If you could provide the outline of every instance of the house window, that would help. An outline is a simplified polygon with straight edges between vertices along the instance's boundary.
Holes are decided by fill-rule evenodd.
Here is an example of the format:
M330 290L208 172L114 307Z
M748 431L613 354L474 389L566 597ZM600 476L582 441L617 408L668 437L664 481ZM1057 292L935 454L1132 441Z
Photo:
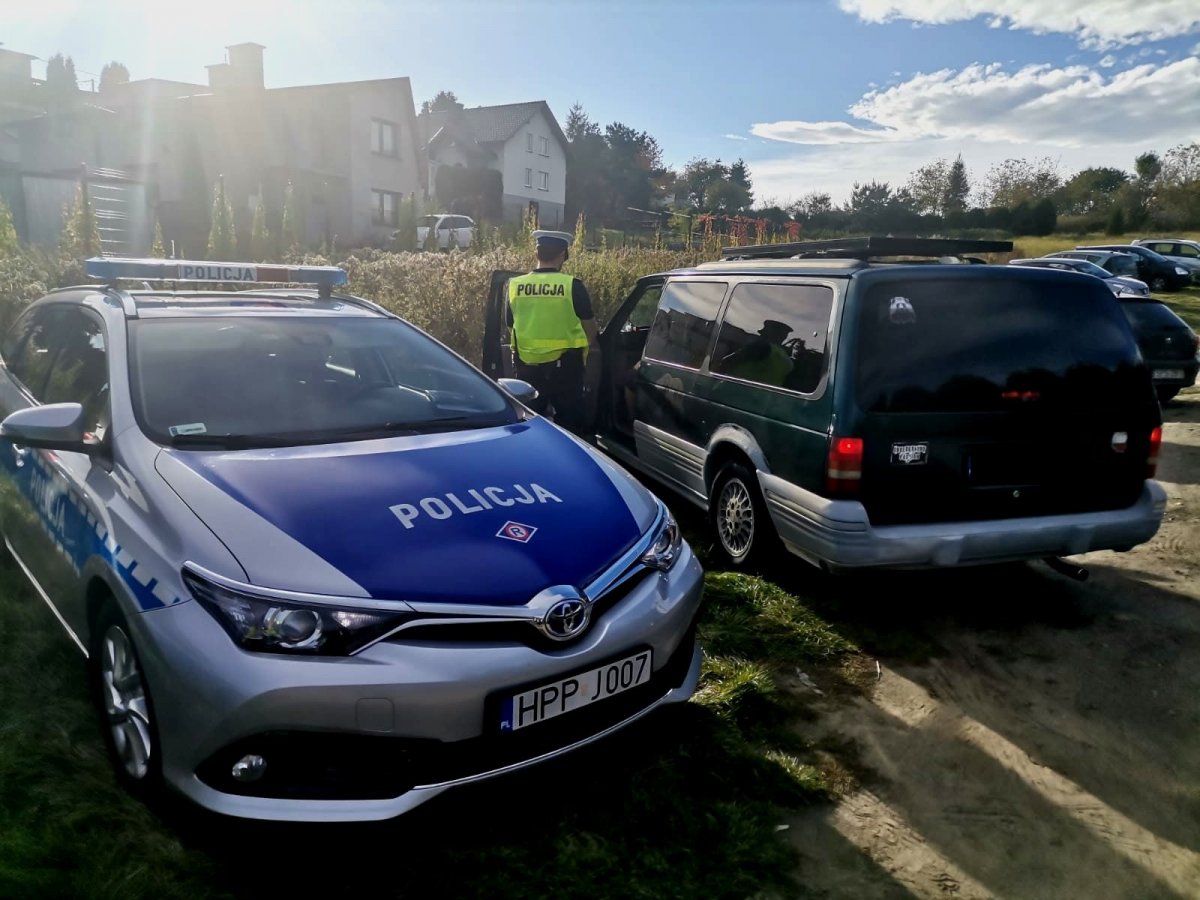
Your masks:
M371 144L372 152L381 155L393 157L397 156L396 127L395 123L377 119L371 119Z
M544 191L549 191L549 172L539 171L538 174L539 178L538 189Z
M531 188L533 185L533 170L530 168L526 168L525 173L524 186Z
M400 195L395 192L380 190L372 190L372 225L393 226L398 225L398 207Z
M542 156L549 157L548 138L544 137L539 137L539 154Z

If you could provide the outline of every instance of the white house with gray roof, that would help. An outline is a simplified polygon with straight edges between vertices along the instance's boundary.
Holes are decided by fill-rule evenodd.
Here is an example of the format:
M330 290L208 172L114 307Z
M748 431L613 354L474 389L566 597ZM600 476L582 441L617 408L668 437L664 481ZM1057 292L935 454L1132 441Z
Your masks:
M429 184L434 184L438 167L446 165L488 168L501 172L503 219L518 222L529 208L536 208L539 224L544 227L564 226L567 158L567 140L546 101L529 102L437 112L420 116L426 140L429 168Z

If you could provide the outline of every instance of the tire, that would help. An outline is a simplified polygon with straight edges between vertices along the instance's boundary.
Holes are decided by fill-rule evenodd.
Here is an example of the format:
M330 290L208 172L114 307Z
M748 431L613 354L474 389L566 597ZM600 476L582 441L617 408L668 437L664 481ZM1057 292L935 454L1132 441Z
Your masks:
M1178 393L1181 388L1173 387L1165 387L1161 386L1155 388L1160 405L1165 405L1171 401Z
M1159 293L1167 291L1168 289L1167 279L1161 275L1153 275L1149 281L1149 286L1152 293Z
M129 791L143 799L149 799L158 794L162 784L161 750L151 696L143 667L126 620L112 599L107 598L100 609L90 636L89 658L93 695L110 760L118 781Z
M716 537L717 548L733 567L742 568L763 562L779 548L779 542L752 469L740 460L724 463L714 480L709 501L710 524Z

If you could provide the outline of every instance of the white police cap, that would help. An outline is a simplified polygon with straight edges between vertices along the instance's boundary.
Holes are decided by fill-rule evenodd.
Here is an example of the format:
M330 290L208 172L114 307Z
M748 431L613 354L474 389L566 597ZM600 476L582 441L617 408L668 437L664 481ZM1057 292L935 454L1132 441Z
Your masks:
M574 239L574 235L567 232L544 230L534 230L533 237L537 245L549 245L553 246L558 245L563 249L568 248Z

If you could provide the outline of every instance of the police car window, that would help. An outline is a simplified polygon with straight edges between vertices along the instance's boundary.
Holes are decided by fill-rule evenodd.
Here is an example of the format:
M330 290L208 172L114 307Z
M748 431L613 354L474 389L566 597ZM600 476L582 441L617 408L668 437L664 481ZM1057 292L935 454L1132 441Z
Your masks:
M833 290L827 286L743 283L734 289L719 333L710 368L714 372L762 384L808 393L816 389L824 370L827 332L833 301Z
M9 341L10 346L5 355L5 360L10 372L35 398L40 399L58 346L56 339L57 325L66 309L62 306L45 306L29 312L17 322Z
M102 439L108 424L108 372L105 339L100 322L82 310L71 309L64 312L55 328L55 339L59 346L48 375L41 399L45 403L81 403L84 411L84 429Z
M516 408L496 386L439 345L402 322L381 319L243 316L212 318L143 319L130 323L130 374L137 420L149 437L164 443L218 444L224 436L232 447L348 440L509 424L518 420Z
M647 358L694 368L700 368L707 351L718 310L727 286L722 282L670 282L663 291L643 354Z

